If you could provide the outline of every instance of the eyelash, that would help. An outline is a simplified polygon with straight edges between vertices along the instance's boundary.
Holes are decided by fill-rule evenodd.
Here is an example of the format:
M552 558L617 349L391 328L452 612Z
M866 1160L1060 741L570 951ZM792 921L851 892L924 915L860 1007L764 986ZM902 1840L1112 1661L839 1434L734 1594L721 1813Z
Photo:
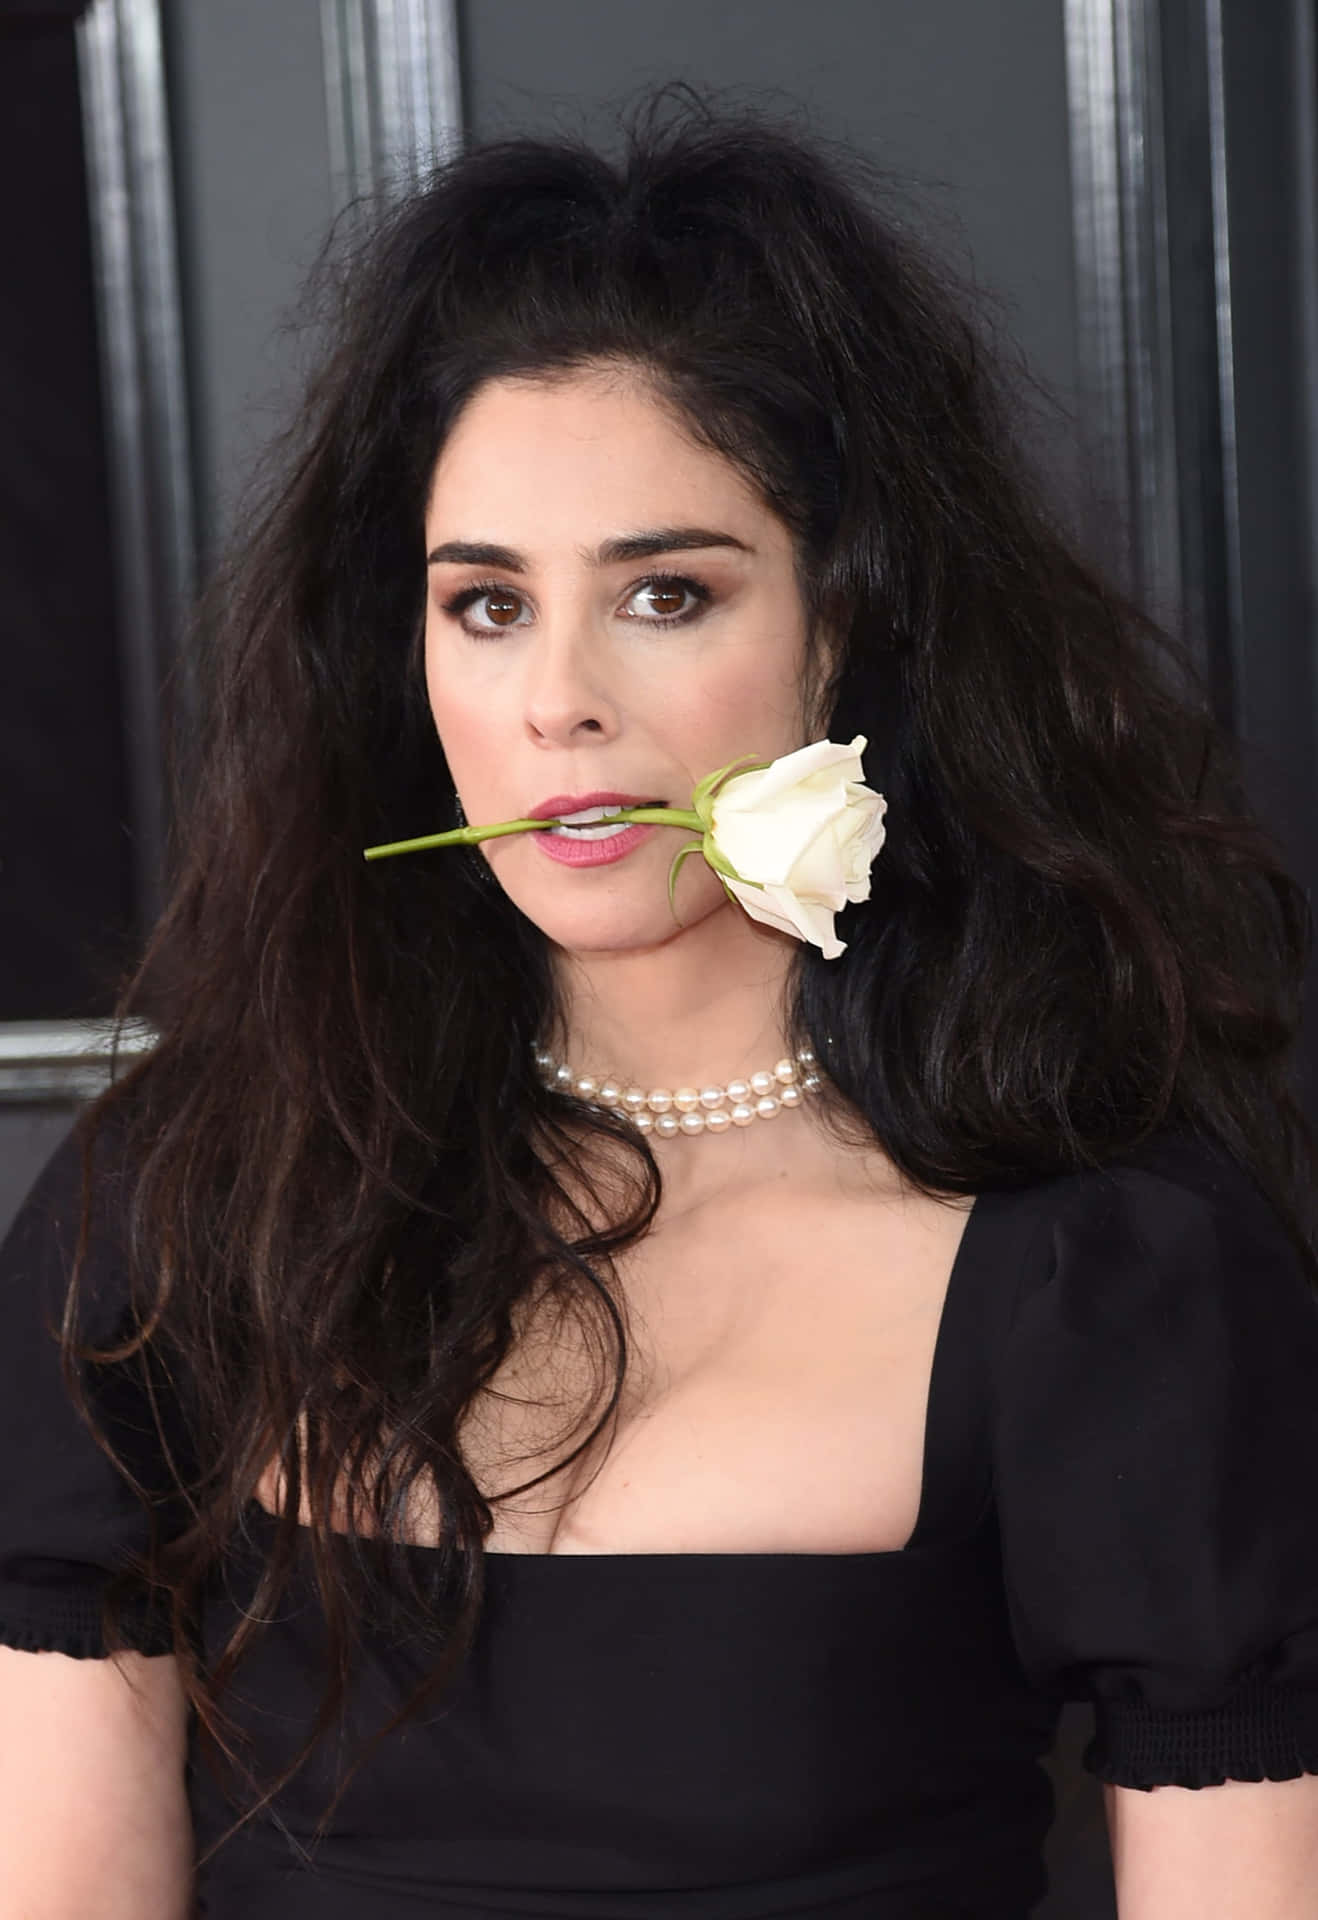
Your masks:
M639 623L656 628L672 628L686 623L699 615L714 598L711 589L703 583L684 575L655 573L635 582L627 597L631 598L646 588L679 589L692 596L695 603L680 614L665 616L631 615ZM443 612L457 619L471 606L486 595L502 594L521 599L517 590L492 579L469 585L443 603ZM492 639L512 629L470 627L463 622L463 631L473 638Z

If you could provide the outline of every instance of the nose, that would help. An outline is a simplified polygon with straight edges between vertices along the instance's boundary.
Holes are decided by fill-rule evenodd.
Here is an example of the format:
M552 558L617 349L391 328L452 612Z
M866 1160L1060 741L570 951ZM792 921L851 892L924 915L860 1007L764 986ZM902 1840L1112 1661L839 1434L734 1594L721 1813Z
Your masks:
M543 625L537 637L538 644L529 650L524 695L524 720L529 737L538 745L566 746L579 743L583 738L609 739L618 733L620 715L616 699L608 685L604 664L583 628L572 622L555 633Z

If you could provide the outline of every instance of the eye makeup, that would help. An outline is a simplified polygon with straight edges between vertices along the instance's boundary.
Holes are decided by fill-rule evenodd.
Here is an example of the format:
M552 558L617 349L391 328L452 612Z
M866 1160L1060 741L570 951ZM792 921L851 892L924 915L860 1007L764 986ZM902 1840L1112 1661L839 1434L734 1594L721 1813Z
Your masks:
M682 625L698 617L715 598L712 589L704 583L689 576L672 573L651 573L634 583L624 598L627 602L646 591L686 593L694 603L678 613L665 615L627 614L627 618L653 628L667 628ZM485 580L472 583L441 602L442 611L451 618L457 619L465 632L474 638L489 638L523 624L518 621L489 625L473 625L461 617L481 599L501 597L505 603L523 601L519 590L496 580Z

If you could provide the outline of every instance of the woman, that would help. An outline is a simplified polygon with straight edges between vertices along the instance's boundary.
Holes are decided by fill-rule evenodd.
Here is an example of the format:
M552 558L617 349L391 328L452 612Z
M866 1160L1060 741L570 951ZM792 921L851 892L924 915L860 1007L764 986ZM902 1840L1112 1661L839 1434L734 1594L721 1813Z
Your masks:
M214 597L202 648L205 737L183 801L170 900L119 1008L157 1024L157 1050L89 1108L38 1183L4 1249L8 1441L25 1460L0 1513L0 1613L6 1884L47 1914L183 1914L218 1920L411 1914L1023 1916L1044 1890L1045 1753L1064 1697L1094 1700L1123 1920L1311 1914L1318 1851L1318 1314L1304 1182L1313 1150L1288 1089L1306 905L1240 798L1230 743L1163 663L1186 661L1071 555L1024 475L974 331L900 226L871 208L848 163L770 126L662 98L635 120L618 164L569 143L506 142L469 153L379 224L345 281L332 342L280 471ZM828 742L863 753L866 867L836 920L755 913L710 859L682 859L689 828L614 820L607 809L686 810L703 778ZM561 823L392 858L362 854L466 820Z

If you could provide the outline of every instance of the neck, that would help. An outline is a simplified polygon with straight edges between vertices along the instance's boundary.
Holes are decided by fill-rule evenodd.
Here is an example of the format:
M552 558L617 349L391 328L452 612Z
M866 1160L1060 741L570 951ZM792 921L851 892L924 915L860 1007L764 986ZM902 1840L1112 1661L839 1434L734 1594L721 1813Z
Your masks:
M772 1065L786 1053L786 986L797 942L731 909L714 913L655 948L559 955L559 976L564 1008L564 1028L554 1037L556 1054L578 1073L613 1074L645 1088L717 1084Z

